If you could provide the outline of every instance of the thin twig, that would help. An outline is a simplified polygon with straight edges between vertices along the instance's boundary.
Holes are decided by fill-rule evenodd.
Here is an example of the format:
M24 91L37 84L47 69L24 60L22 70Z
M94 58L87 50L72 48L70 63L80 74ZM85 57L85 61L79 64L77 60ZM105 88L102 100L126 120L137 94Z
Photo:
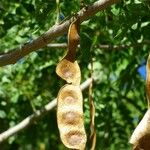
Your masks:
M67 47L67 43L51 43L47 45L47 47L52 48L61 48L66 49Z
M98 46L99 48L109 50L109 49L112 50L117 50L133 47L138 47L144 45L150 45L150 41L148 40L144 40L144 41L140 43L136 43L128 45L124 44L120 45L115 45L103 44L99 44ZM67 47L67 43L51 43L47 45L47 47L52 48L61 48L66 49ZM78 45L78 48L80 48L80 45ZM97 48L97 45L96 46Z
M21 131L26 128L30 125L34 123L35 121L39 119L50 111L55 107L57 103L57 99L56 98L50 102L42 108L39 110L38 110L31 115L27 117L22 121L13 127L12 127L9 129L0 134L0 143L1 143L7 139L11 136ZM90 84L92 81L92 79L90 78L88 79L84 82L81 85L81 89L82 91L86 89Z
M99 44L99 48L103 49L107 49L110 50L108 49L113 50L119 50L133 47L136 48L134 47L139 47L143 45L150 45L150 41L148 40L144 40L141 42L127 45L126 44L114 45L107 45L109 44L103 45Z
M39 49L44 47L53 40L58 37L63 35L63 34L67 32L68 29L70 24L73 20L73 18L70 19L58 25L55 25L52 27L46 32L42 35L36 39L30 42L23 45L22 46L10 51L11 52L5 53L0 55L0 66L4 66L9 64L13 64L17 62L20 59L32 52ZM85 8L83 8L77 13L80 20L82 22L88 19L94 15L98 12L103 10L107 7L117 2L119 0L99 0L97 1L89 6L88 6Z

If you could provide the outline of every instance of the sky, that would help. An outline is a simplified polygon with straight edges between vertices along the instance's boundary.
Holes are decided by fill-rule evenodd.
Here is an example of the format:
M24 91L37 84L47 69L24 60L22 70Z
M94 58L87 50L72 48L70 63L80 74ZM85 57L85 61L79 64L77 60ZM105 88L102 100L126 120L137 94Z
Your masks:
M141 66L138 68L138 71L142 78L146 80L146 65L145 64Z

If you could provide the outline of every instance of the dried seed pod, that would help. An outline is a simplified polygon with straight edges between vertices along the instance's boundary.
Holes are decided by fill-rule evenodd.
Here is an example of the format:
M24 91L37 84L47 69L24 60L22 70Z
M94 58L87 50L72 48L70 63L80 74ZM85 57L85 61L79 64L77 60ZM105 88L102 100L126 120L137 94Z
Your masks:
M150 109L150 55L149 55L147 60L146 71L146 94L147 96L148 106Z
M78 17L71 25L70 24L68 35L68 51L66 55L60 62L57 66L56 69L56 73L63 79L67 81L67 83L71 83L73 85L68 85L68 84L61 88L58 94L57 101L57 121L61 139L65 146L72 149L79 149L84 150L87 139L84 127L83 112L83 101L82 94L79 84L80 86L81 74L80 69L78 64L75 60L76 49L78 44L79 44L79 38L80 38L78 33L79 29L79 24L80 22Z
M139 124L134 131L131 137L129 142L133 145L133 150L139 150L137 149L141 150L143 149L144 150L149 150L150 148L150 141L149 143L150 139L150 109L148 109L143 118L140 122Z
M69 61L73 62L75 61L76 49L79 43L80 38L79 33L79 26L80 22L79 18L77 19L73 22L71 24L69 28L68 35L68 51L65 57L65 59L67 59Z
M56 68L56 72L62 79L66 80L67 83L71 83L77 85L79 85L81 80L81 74L79 66L77 62L78 61L72 62L68 61L67 59L64 59L60 61Z
M66 147L74 149L84 149L86 142L86 135L84 127L83 114L83 102L82 93L80 87L80 86L66 84L66 85L61 88L58 94L57 101L57 117L58 127L60 132L60 136L62 141Z

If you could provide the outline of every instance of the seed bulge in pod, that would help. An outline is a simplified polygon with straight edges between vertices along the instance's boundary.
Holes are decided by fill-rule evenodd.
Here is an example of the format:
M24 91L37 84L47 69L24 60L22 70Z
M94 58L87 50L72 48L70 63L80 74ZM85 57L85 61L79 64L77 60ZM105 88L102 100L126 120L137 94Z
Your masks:
M77 100L75 97L71 96L67 96L64 98L64 102L67 104L72 104L78 101Z
M77 103L77 102L79 98L78 92L76 92L76 91L71 89L67 90L63 89L65 90L62 90L60 96L63 102L63 103L68 104L73 104Z
M68 132L65 136L66 142L66 144L68 148L77 149L84 149L85 147L86 141L86 137L85 133L81 132L77 130L73 131Z
M83 97L82 99L82 93L80 87L80 86L66 84L66 85L63 86L60 90L58 94L58 98L57 96L58 101L58 105L71 105L78 104L78 105L80 104L82 108L83 100L82 102Z
M79 85L80 83L81 78L81 74L79 66L77 62L78 61L73 62L69 61L66 59L62 59L58 64L56 68L56 72L58 76L59 76L63 79L68 83L73 83L71 84Z
M61 122L65 124L66 126L66 124L73 125L80 124L80 123L82 120L82 115L78 112L73 111L69 111L69 112L62 113L61 120L62 118Z

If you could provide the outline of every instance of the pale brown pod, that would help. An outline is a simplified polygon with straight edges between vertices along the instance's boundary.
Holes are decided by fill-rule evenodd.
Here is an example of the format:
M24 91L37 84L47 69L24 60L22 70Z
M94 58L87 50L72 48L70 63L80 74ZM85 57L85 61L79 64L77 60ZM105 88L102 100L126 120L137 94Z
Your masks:
M56 68L56 72L58 76L59 76L63 79L68 83L71 83L75 85L79 85L81 80L81 74L79 66L77 62L78 61L72 62L71 62L66 59L62 59L58 64Z
M143 118L138 125L134 131L131 137L129 142L133 145L133 150L150 150L150 109L148 109Z
M83 108L83 102L82 93L80 88L81 74L79 66L77 62L76 60L75 62L76 49L79 43L79 39L80 39L78 32L79 32L79 27L80 21L78 17L74 22L72 22L69 28L68 35L68 49L67 53L63 59L59 62L56 68L56 72L58 76L59 76L66 81L66 82L71 84L72 85L67 84L63 87L60 90L58 94L57 101L57 121L61 139L65 146L72 149L78 149L83 150L85 147L87 139L84 127Z
M67 84L61 88L58 94L57 101L57 118L58 126L60 134L61 139L65 146L72 149L84 149L87 139L84 127L84 123L83 118L84 120L83 113L83 102L82 93L79 85L71 85Z

